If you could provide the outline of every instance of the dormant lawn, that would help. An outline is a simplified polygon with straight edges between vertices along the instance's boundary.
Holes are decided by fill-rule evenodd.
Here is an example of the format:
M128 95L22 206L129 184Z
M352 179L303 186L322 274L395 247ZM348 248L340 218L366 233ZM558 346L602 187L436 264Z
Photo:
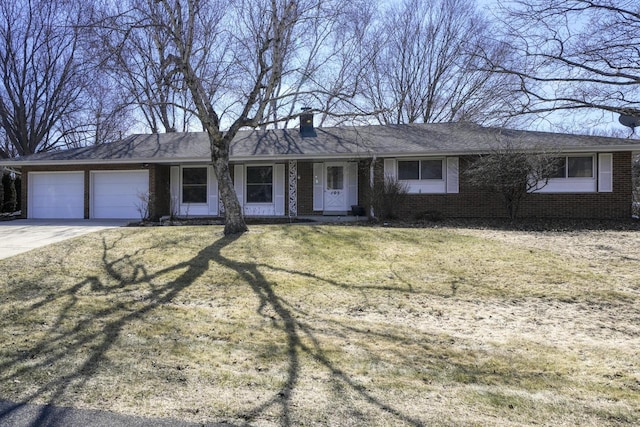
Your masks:
M638 425L640 419L640 231L523 232L461 228L388 228L302 225L258 225L240 237L224 238L220 226L124 228L88 235L0 261L0 399L108 410L144 416L164 416L206 423L267 426L332 425L410 426L425 425L567 425Z

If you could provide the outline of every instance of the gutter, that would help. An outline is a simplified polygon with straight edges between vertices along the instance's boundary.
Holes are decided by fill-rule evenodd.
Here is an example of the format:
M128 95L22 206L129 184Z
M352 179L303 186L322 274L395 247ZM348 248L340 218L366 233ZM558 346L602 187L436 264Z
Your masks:
M96 159L74 160L16 160L4 162L0 161L0 166L9 165L13 168L19 168L27 166L61 166L74 165L137 164L169 164L192 163L211 163L211 157L197 157L195 158L150 158L128 159ZM335 160L362 159L371 158L371 154L365 153L345 153L336 155L282 155L272 156L264 155L258 156L254 155L230 156L230 163L247 162L253 162L301 160Z
M274 155L248 155L230 156L230 162L234 163L245 162L273 162L295 160L308 160L312 161L362 159L376 158L397 158L443 156L463 156L487 154L491 153L492 149L457 151L443 150L406 152L381 152L375 153L371 151L331 154L314 153L310 154ZM0 160L0 167L18 173L19 169L25 166L51 166L125 164L151 164L210 163L210 157L175 158L151 158L123 159L89 159L67 160L28 160L12 159ZM632 145L594 146L557 148L558 152L565 153L592 153L629 151L634 152L640 152L640 144ZM555 147L545 147L549 150L555 150ZM534 152L541 150L523 150Z

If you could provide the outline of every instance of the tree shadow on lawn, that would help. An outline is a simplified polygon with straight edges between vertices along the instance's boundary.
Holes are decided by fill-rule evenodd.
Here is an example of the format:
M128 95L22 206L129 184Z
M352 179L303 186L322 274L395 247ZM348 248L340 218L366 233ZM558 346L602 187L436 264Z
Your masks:
M236 416L247 424L269 410L278 409L281 426L294 426L292 397L299 383L302 355L306 354L330 372L334 379L341 383L339 388L352 390L369 404L390 415L399 422L413 426L423 425L423 422L408 415L377 398L329 358L311 327L296 317L290 304L274 290L273 284L261 273L260 268L284 270L263 264L236 261L222 255L222 250L243 237L239 235L221 238L197 253L193 258L150 274L144 266L133 262L133 254L124 255L114 260L109 260L110 251L118 245L118 240L109 245L103 237L103 266L108 275L118 283L106 286L98 277L87 277L67 290L52 294L32 304L31 310L44 309L55 302L62 306L46 336L17 350L8 360L0 364L0 380L4 382L17 381L30 370L39 370L46 373L47 367L56 364L63 364L70 354L88 353L83 362L69 368L67 374L54 378L44 378L23 401L0 412L0 422L27 403L46 398L48 406L43 407L32 426L55 425L53 406L60 403L67 394L86 386L103 363L108 363L107 353L119 339L127 326L133 322L141 320L156 308L172 302L181 292L190 286L214 264L233 270L249 285L259 301L257 313L283 332L286 338L287 368L286 379L280 389L262 404ZM150 289L143 298L133 301L123 298L89 316L77 318L73 313L84 293L89 290L103 295L113 292L121 292L150 285ZM151 285L155 279L165 274L184 270L176 279L163 285ZM286 271L291 274L314 278L334 286L345 286L304 272ZM115 265L126 263L131 274L124 276ZM304 344L304 337L311 344ZM273 311L277 318L273 319Z
M118 240L109 246L103 238L103 265L109 276L117 281L116 285L105 285L96 277L88 277L65 291L59 291L31 305L30 310L41 309L67 298L69 302L61 303L62 308L57 314L55 322L49 328L51 333L27 349L15 351L15 356L0 365L0 372L6 372L14 365L21 366L9 375L0 375L2 381L18 381L22 374L31 370L44 370L56 363L63 363L69 354L85 352L89 355L85 361L64 376L46 381L29 394L24 402L30 402L42 396L48 396L48 405L55 405L71 387L77 388L86 384L104 361L106 353L116 342L124 328L133 321L143 319L145 315L161 305L171 302L180 292L189 286L206 271L207 261L218 251L216 247L229 245L233 240L226 237L201 251L192 259L159 271L150 275L142 265L133 265L133 273L128 277L124 277L113 267L120 263L130 263L131 253L109 262L109 250L116 247ZM73 318L71 313L80 300L79 294L88 288L91 292L101 293L118 292L151 282L155 278L172 271L186 269L178 278L164 286L154 288L146 297L141 308L132 309L133 303L125 300L83 318ZM56 420L48 419L53 412L45 406L32 425L36 426L52 424ZM0 413L0 421L23 405L17 403ZM97 332L86 332L94 325L100 325ZM75 325L70 329L65 331L67 322ZM39 361L35 360L41 355L47 355ZM35 363L25 363L25 360L34 360ZM136 301L134 305L139 305L140 301Z

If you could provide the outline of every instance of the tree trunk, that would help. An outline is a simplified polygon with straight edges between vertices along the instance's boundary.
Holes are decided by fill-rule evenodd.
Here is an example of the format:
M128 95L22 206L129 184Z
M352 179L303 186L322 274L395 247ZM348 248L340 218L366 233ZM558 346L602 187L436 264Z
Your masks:
M225 222L224 235L230 235L237 234L246 232L248 229L242 213L242 209L238 200L233 184L230 171L229 162L228 150L225 150L225 154L219 155L212 154L212 162L213 166L218 182L220 197L224 207L225 215ZM217 151L212 148L212 153Z

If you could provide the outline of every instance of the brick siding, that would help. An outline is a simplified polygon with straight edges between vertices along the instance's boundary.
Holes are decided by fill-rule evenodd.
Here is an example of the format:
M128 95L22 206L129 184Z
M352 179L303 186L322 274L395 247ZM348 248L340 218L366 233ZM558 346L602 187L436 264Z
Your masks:
M171 211L170 166L166 165L161 165L153 164L149 166L149 194L150 200L149 217L154 220L156 220L163 216L170 215Z
M298 214L299 216L310 215L319 215L323 213L313 211L313 162L306 162L298 161L297 167L299 177L297 187L297 200Z
M608 219L629 218L631 214L631 198L632 190L631 169L632 161L630 152L613 152L613 192L607 193L535 193L526 195L521 203L518 216L522 218L568 218L591 219ZM501 195L473 186L465 179L464 172L465 168L474 157L460 157L460 168L459 194L412 194L407 196L407 203L397 211L399 217L411 219L425 212L434 211L446 217L487 218L491 217L508 218L508 213ZM376 166L376 181L381 182L383 174L381 165Z

